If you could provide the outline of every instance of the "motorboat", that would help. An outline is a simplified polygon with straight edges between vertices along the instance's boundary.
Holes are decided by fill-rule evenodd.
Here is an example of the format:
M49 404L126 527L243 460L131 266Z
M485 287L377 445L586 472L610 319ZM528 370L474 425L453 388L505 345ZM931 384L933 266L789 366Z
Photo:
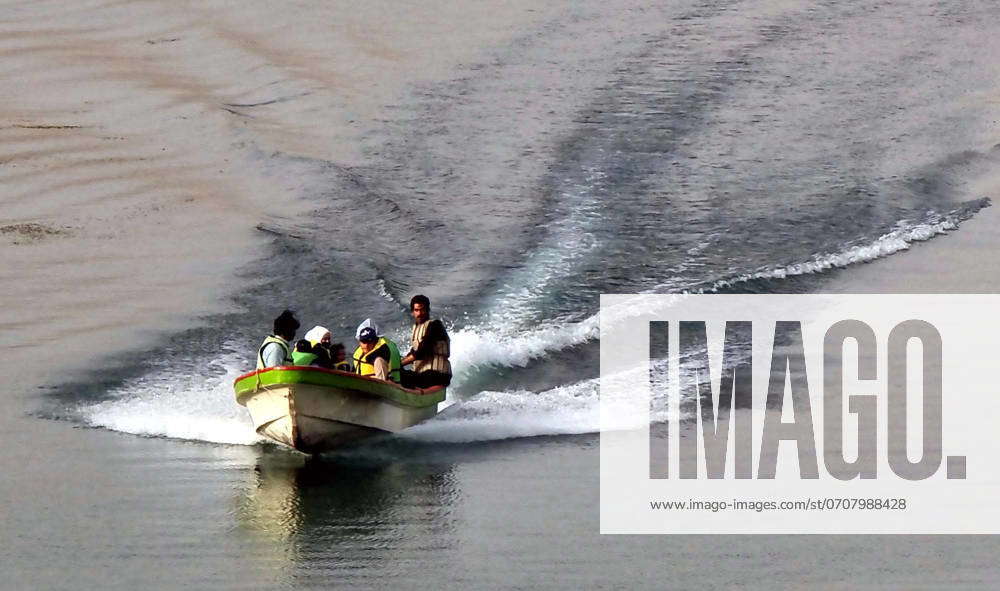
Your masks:
M280 366L255 371L242 375L235 380L234 387L237 402L248 409L255 430L259 435L307 454L315 454L334 449L380 433L396 433L437 415L438 405L446 399L446 389L441 386L425 389L409 389L392 382L352 373L309 366Z

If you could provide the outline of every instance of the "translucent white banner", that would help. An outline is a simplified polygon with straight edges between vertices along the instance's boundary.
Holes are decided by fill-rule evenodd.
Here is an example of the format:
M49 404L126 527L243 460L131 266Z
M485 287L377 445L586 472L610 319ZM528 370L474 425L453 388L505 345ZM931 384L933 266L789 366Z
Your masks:
M604 295L601 300L601 533L751 533L1000 534L1000 448L999 441L1000 295Z

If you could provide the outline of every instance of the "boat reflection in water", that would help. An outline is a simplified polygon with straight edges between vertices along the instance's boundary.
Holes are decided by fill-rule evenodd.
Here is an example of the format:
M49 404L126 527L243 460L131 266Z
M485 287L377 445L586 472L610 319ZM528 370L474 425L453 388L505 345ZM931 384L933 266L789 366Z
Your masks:
M274 549L268 560L274 560L272 571L277 578L301 583L303 579L337 576L340 583L371 581L370 576L403 576L402 565L408 562L426 565L435 563L434 554L453 546L455 542L452 509L459 494L452 473L452 466L428 462L426 458L395 458L390 445L333 457L306 457L269 447L262 450L251 478L238 500L237 526Z

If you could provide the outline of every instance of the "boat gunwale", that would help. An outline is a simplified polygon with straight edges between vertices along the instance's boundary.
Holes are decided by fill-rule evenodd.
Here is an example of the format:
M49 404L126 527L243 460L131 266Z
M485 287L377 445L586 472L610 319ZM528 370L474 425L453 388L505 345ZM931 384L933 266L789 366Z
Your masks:
M233 381L233 387L236 392L238 402L242 405L241 398L255 393L261 389L259 386L241 392L238 385L242 381L256 377L269 372L290 371L308 374L327 375L359 381L368 385L383 388L391 388L395 393L407 396L422 397L438 396L447 389L443 386L437 386L425 389L415 389L405 388L396 383L368 376L361 376L355 373L310 366L303 366L290 365L271 367L252 371L238 377ZM411 406L402 400L393 400L395 396L375 391L368 391L364 389L356 389L355 392L379 398L406 406ZM265 387L290 386L298 384L309 384L309 382L296 381L277 381ZM329 387L325 384L310 384L319 387Z

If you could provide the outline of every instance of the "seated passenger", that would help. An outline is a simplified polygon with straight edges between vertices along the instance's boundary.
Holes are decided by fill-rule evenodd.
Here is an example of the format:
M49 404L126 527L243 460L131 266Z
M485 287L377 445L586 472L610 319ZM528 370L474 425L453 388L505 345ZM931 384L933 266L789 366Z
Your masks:
M350 361L346 360L346 350L343 343L331 344L330 348L331 360L333 365L333 369L348 372L352 372L353 368Z
M316 363L318 356L313 352L313 347L309 341L305 339L301 339L296 342L294 350L292 354L292 359L293 365L300 366L318 365Z
M312 351L317 357L313 364L328 369L333 369L334 366L330 349L331 335L330 331L324 327L320 326L316 326L305 333L305 339L312 345Z
M397 346L391 340L379 335L377 326L370 319L366 319L358 328L356 335L359 345L353 355L354 364L356 373L363 376L369 376L384 380L390 380L399 384L400 378L400 356Z
M292 364L292 353L290 343L300 325L293 312L286 309L273 321L273 334L265 338L258 350L256 369L261 369Z

